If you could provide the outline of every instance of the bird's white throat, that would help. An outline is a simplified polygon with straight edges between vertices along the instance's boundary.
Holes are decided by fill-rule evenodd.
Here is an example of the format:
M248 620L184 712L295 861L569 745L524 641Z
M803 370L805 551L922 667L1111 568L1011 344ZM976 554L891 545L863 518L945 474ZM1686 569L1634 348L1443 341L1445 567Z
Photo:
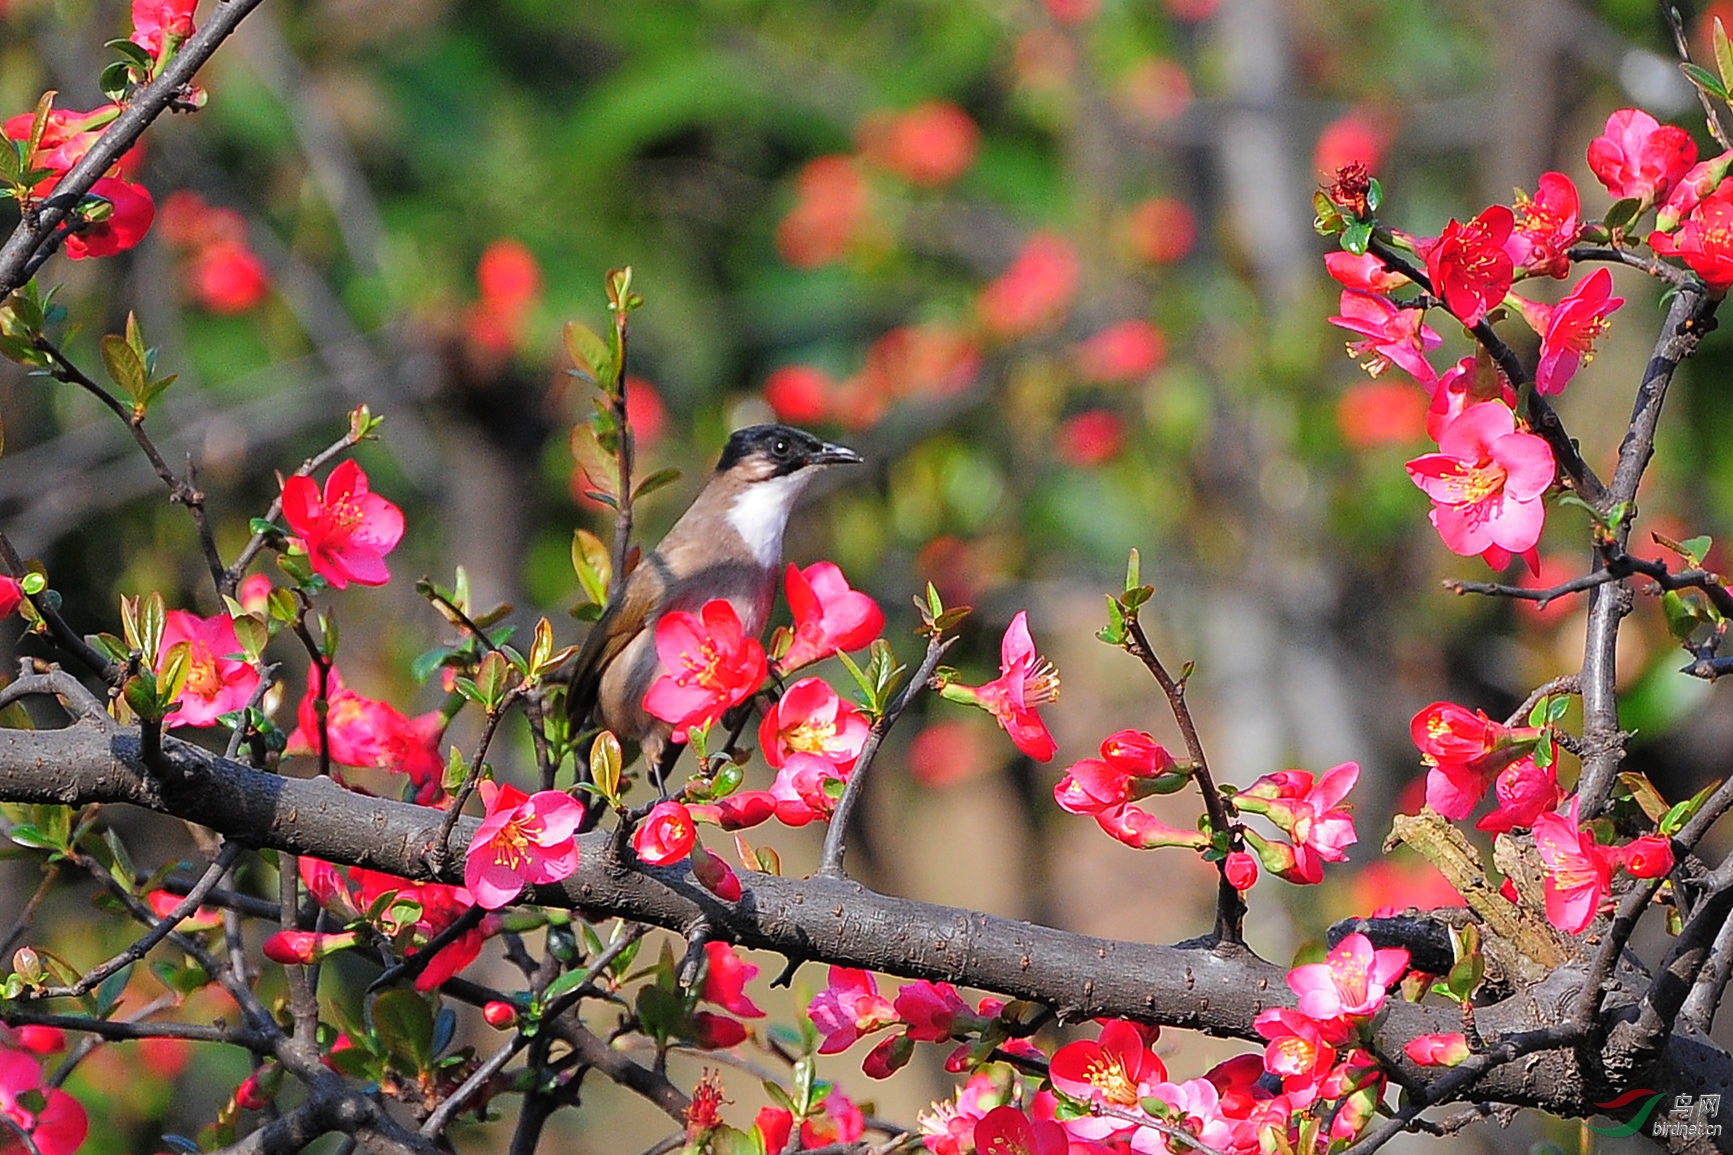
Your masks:
M726 514L729 523L736 530L756 561L765 568L775 567L780 560L782 540L789 515L796 500L810 478L810 469L752 483L735 496Z

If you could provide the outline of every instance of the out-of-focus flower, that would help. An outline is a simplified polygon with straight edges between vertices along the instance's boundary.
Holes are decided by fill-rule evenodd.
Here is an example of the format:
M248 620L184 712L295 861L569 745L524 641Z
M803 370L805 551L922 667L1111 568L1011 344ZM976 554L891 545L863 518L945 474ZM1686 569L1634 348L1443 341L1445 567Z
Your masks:
M929 187L941 187L952 183L973 165L979 148L980 130L961 108L949 101L931 99L901 113L882 111L869 114L857 128L856 139L865 158L913 184Z
M1075 359L1079 374L1085 381L1102 384L1130 383L1142 380L1159 368L1165 359L1167 351L1165 339L1159 328L1146 320L1127 320L1102 329L1077 345Z
M1317 140L1314 151L1313 166L1316 173L1328 179L1348 164L1359 163L1374 172L1380 169L1392 135L1387 120L1366 108L1354 108L1326 125Z
M1407 383L1395 380L1358 382L1345 390L1338 400L1335 412L1337 428L1345 444L1358 451L1380 446L1409 444L1423 437L1427 401L1423 393Z
M766 378L763 388L764 397L780 421L798 425L814 424L825 419L829 411L829 399L836 387L834 380L822 370L808 365L790 365L775 370Z
M1117 413L1106 409L1090 409L1067 418L1057 431L1056 450L1060 460L1080 468L1090 468L1114 459L1123 450L1126 440L1125 422Z
M1125 241L1132 253L1143 260L1156 265L1170 264L1181 259L1191 252L1196 242L1197 224L1194 214L1184 202L1174 198L1158 197L1143 201L1132 207L1121 226Z
M1008 269L983 289L977 300L976 309L987 331L1000 339L1015 339L1052 327L1062 320L1072 304L1080 284L1080 262L1072 245L1058 234L1044 231L1033 234Z
M777 226L775 237L777 251L789 265L805 269L816 268L842 258L871 216L868 191L857 162L849 156L833 155L812 159L795 179L796 204Z

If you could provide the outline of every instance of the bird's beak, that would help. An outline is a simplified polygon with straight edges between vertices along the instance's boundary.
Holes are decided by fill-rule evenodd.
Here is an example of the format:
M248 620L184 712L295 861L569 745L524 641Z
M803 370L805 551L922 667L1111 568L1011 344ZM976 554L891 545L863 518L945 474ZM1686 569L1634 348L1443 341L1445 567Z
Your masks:
M858 464L863 462L862 456L852 449L842 445L833 443L824 443L821 447L810 459L810 464L817 465L844 464Z

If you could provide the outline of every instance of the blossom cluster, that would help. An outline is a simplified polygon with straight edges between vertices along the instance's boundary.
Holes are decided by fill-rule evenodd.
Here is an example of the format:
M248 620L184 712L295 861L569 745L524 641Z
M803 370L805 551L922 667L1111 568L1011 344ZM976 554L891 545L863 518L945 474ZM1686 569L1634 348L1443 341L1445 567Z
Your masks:
M1600 844L1594 829L1579 822L1577 797L1564 804L1564 792L1557 778L1554 745L1550 732L1538 727L1510 727L1453 703L1440 701L1427 706L1412 719L1411 734L1427 768L1426 802L1434 811L1451 820L1466 818L1491 788L1496 806L1476 823L1480 829L1495 833L1531 829L1543 866L1544 910L1550 923L1571 935L1585 930L1608 900L1613 870L1622 868L1634 877L1657 878L1671 871L1674 859L1671 841L1662 834L1645 834L1621 846ZM1517 900L1513 885L1506 879L1506 897Z

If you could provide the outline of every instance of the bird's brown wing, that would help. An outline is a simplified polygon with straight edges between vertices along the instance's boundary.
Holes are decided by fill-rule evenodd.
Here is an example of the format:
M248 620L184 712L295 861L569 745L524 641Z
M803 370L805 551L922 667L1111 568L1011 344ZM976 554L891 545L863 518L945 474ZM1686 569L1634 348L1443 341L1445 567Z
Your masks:
M619 595L610 602L587 636L573 668L573 676L567 699L567 715L575 725L585 724L593 712L601 678L609 663L643 630L651 612L660 601L665 582L660 565L642 564L632 571Z

